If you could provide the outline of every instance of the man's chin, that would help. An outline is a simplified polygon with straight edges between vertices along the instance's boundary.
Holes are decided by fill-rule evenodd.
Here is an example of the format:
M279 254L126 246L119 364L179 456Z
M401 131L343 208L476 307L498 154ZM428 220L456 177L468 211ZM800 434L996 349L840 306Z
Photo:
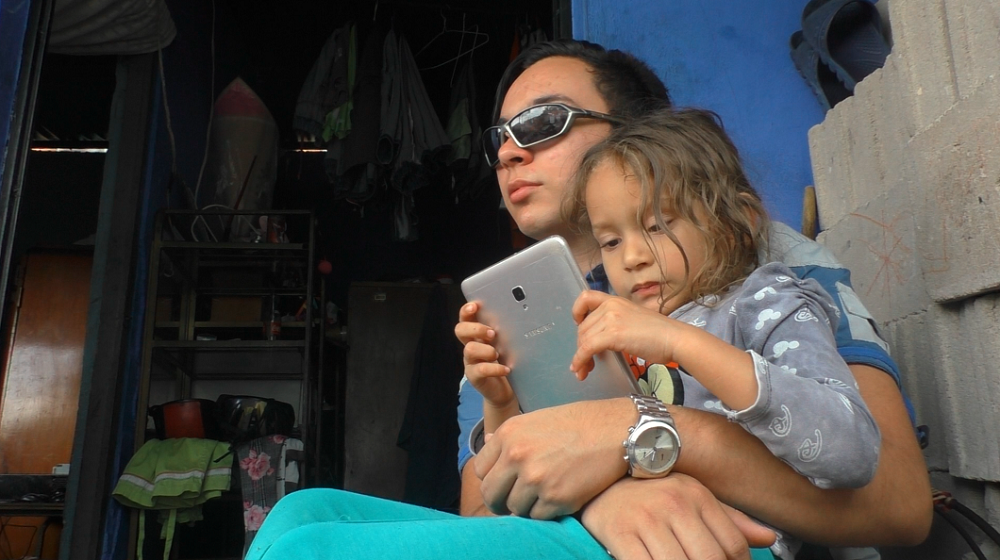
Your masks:
M539 240L546 238L554 234L557 230L551 223L539 221L532 216L523 213L519 216L515 214L514 220L517 225L519 230L526 236L532 239Z
M559 234L557 231L544 228L532 227L527 227L529 228L519 226L519 230L527 237L534 240L541 240L551 236Z

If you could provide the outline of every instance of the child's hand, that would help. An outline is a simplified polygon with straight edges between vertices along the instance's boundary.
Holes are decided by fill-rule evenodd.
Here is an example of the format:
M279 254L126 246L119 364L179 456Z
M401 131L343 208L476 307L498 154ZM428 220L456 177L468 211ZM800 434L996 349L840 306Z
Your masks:
M674 361L673 352L676 342L679 323L654 311L639 306L622 297L613 296L597 291L585 291L576 301L572 310L574 318L579 325L578 336L578 349L569 367L582 381L594 367L593 356L605 350L628 353L654 363L668 363Z
M468 380L484 398L485 404L499 410L518 412L518 405L512 389L506 377L510 372L510 368L497 362L499 355L493 345L496 335L494 329L476 321L478 304L474 302L465 305L461 308L459 317L460 321L456 326L455 331L457 337L464 344L463 359L465 366L465 374Z

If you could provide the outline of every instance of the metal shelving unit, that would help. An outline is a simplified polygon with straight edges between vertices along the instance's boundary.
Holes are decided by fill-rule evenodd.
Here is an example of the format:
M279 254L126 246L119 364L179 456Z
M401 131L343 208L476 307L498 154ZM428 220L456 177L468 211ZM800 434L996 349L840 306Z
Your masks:
M322 392L319 343L322 336L322 314L314 312L315 291L313 273L315 234L314 216L310 211L226 212L167 210L157 216L151 252L142 360L142 383L139 407L143 412L149 404L149 388L152 380L174 380L182 397L191 396L191 384L200 380L292 380L300 382L298 429L307 451L306 481L314 480L320 454L320 396ZM203 242L195 239L193 223L200 220L203 225L233 222L241 215L257 220L262 216L283 218L292 242L263 242L222 241ZM259 306L260 321L247 317L215 317L217 298L239 299L243 314ZM280 337L269 339L270 308L290 319L280 321ZM137 432L137 448L144 442L146 417L142 413Z

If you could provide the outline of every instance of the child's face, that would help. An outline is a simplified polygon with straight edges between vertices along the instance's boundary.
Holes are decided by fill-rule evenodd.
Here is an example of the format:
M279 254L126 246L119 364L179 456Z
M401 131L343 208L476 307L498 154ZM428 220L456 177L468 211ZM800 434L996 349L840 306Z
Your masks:
M605 160L592 173L586 187L586 205L595 238L600 245L603 262L609 280L616 293L645 308L660 311L663 297L669 296L685 283L686 276L683 256L679 247L657 227L652 208L640 223L636 218L640 203L641 187L636 177L616 163ZM695 275L704 265L705 245L702 235L689 220L672 216L667 208L661 210L667 226L681 244L688 259L691 276ZM690 289L686 287L683 291L675 295L662 306L662 312L667 315L691 300Z

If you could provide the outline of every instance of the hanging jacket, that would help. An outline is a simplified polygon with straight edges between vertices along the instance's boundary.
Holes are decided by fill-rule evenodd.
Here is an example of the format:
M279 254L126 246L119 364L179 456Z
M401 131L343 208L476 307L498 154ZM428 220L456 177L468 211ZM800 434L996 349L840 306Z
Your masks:
M349 22L332 33L328 38L301 88L293 118L293 128L312 134L317 139L323 137L330 113L336 111L331 123L333 127L327 133L332 134L334 128L339 129L338 137L343 137L350 129L349 117L352 81L350 74L354 64L354 24Z
M452 148L449 158L449 166L453 175L452 193L456 203L476 198L486 190L495 188L495 175L482 156L482 129L479 122L472 60L470 59L461 72L453 88L449 108L449 118L447 131Z
M113 497L125 506L139 509L160 510L161 536L165 541L164 560L169 558L176 523L186 523L201 520L201 504L229 489L232 469L232 459L225 460L230 453L230 444L213 440L192 438L154 439L145 443L130 460L113 491ZM138 559L142 560L145 515L139 515Z
M352 96L353 102L350 133L341 139L336 139L330 144L324 163L328 177L334 187L334 198L362 202L369 199L383 181L384 170L379 164L377 150L381 128L383 44L383 38L377 33L371 32L366 40L358 61L355 88Z

